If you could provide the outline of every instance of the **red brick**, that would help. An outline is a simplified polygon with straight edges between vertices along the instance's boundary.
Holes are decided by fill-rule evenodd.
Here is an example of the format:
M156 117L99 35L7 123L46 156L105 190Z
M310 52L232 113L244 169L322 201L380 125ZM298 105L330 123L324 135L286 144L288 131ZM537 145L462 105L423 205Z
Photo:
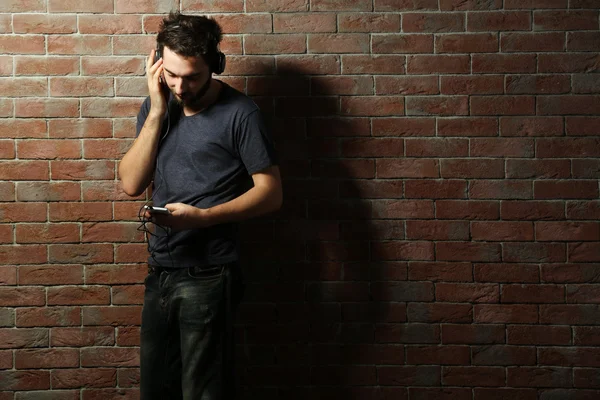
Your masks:
M419 159L408 159L392 160L385 159L381 160L377 160L377 178L435 178L439 177L439 168L437 160Z
M85 348L81 350L81 367L128 367L139 366L139 349L129 348L97 347L93 348Z
M492 75L490 76L443 76L440 78L441 84L441 93L453 95L462 94L500 94L504 93L504 77L497 75Z
M112 304L117 305L142 304L144 296L144 285L132 285L130 286L120 286L112 288Z
M19 285L45 285L68 284L79 284L83 283L83 273L81 266L73 265L53 265L49 266L41 265L28 266L22 264L19 268Z
M435 136L435 118L413 118L415 117L399 118L395 117L393 118L382 118L372 119L371 123L373 136L416 136L420 137L425 136Z
M385 219L392 218L396 219L405 218L433 218L433 202L429 200L399 200L397 201L388 201L374 202L373 204L372 217L376 219Z
M498 284L467 283L436 283L435 300L439 302L466 303L498 303L500 299Z
M545 281L559 283L594 283L598 282L598 273L600 265L596 264L560 264L556 265L542 265L541 269L542 273L542 279Z
M372 49L373 53L387 54L392 53L432 53L434 49L433 44L434 44L433 35L417 34L375 34L372 39Z
M104 138L112 136L112 122L108 119L54 119L49 121L49 136L52 138L71 138L94 137L102 137Z
M9 245L4 246L0 246L0 265L6 265L10 264L14 265L21 264L40 264L48 262L46 246L38 245L23 245L19 246Z
M77 369L58 369L52 371L52 388L71 388L75 389L84 388L89 388L114 387L116 384L117 370L112 368L81 368Z
M537 143L536 156L543 158L563 158L596 157L600 156L600 141L595 138L554 138L550 139L539 139Z
M597 346L599 343L600 335L598 335L600 329L597 327L575 326L577 327L573 327L573 334L574 338L573 342L575 345L592 346Z
M138 263L147 261L148 253L147 244L143 243L137 244L120 244L116 245L115 259L115 263Z
M586 30L594 30L598 29L599 18L597 11L587 10L578 11L572 10L567 11L563 10L551 11L534 11L533 14L534 19L533 30L540 31L554 30L561 31Z
M591 219L600 219L600 201L590 200L592 201L571 201L567 202L567 218L570 219L582 220Z
M525 178L548 179L554 179L569 178L571 174L570 170L571 166L569 160L506 160L506 178Z
M45 1L41 0L26 0L24 1L8 1L3 3L0 7L0 12L37 12L46 11Z
M47 296L49 305L87 305L110 304L110 291L108 287L92 286L81 287L73 286L68 286L64 287L48 288Z
M40 14L22 14L13 16L13 25L14 33L22 33L55 34L62 34L75 33L77 30L77 17L74 15L62 15Z
M15 56L15 73L19 75L41 75L45 76L50 75L70 75L79 73L79 59L75 57L51 57L29 56Z
M487 222L471 222L471 232L472 240L479 241L534 241L534 228L532 223L528 222L516 222L494 221Z
M0 203L1 217L0 222L45 222L46 220L47 205L43 203Z
M398 32L400 29L400 15L389 14L385 13L343 13L338 16L339 32L365 32L369 33L384 32ZM334 23L334 27L333 31L335 31L335 20Z
M589 284L591 285L567 285L567 303L600 303L600 295L597 285Z
M540 54L538 57L538 73L581 73L600 72L600 54L596 53L570 53L568 54ZM572 96L576 98L578 96Z
M467 31L520 31L524 30L527 31L531 30L531 15L529 12L519 11L508 12L497 11L489 12L468 13Z
M71 13L75 12L106 13L112 13L114 9L112 0L101 0L91 3L84 0L48 0L48 11L52 13L68 12Z
M508 262L529 262L533 263L542 262L565 262L566 260L565 244L561 243L504 243L502 253L503 261Z
M283 12L306 11L308 10L308 0L286 0L278 2L272 2L265 0L248 0L246 4L246 12Z
M24 349L24 350L15 350L15 367L18 369L39 369L62 368L77 367L79 363L79 351L75 349Z
M598 306L596 305L540 305L540 323L545 324L568 325L598 325L598 317L596 313Z
M571 328L563 326L554 326L522 325L507 326L507 344L520 345L569 345L572 343L571 338Z
M568 258L570 262L596 262L600 261L600 248L597 242L590 243L568 243Z
M509 367L507 370L507 383L509 386L528 387L572 387L572 369L568 368L546 367Z
M426 282L393 282L389 283L383 282L371 284L370 287L371 295L375 301L390 301L394 302L413 301L434 301L434 289L433 284Z
M117 344L120 346L140 346L140 327L118 327L117 330L118 334L117 339Z
M536 362L536 351L534 347L514 346L494 345L496 346L488 346L474 347L472 350L473 364L478 365L534 365Z
M567 51L600 51L600 32L567 32Z
M503 344L505 341L505 328L501 325L486 325L482 324L464 325L443 324L442 327L442 344L467 344L471 345L476 344Z
M573 92L576 93L587 94L600 93L600 82L596 79L589 79L594 77L584 74L577 74L572 76L573 82L572 84L573 88Z
M17 144L17 150L19 158L28 159L45 159L68 158L81 158L81 143L77 140L46 140L31 140L19 141Z
M530 115L535 114L535 100L533 96L508 96L472 96L470 103L471 115Z
M468 347L464 346L448 346L409 346L406 350L406 359L408 364L426 364L449 365L466 365L470 363L470 352Z
M437 125L438 136L455 136L459 137L476 136L497 136L498 132L498 123L496 118L484 117L459 117L455 118L438 118ZM442 86L444 81L442 76Z
M498 35L495 33L469 33L467 34L448 34L438 35L436 38L435 49L436 53L485 53L496 52L498 49Z
M141 307L137 306L93 306L84 308L83 313L83 325L93 326L104 325L116 326L139 325L141 322Z
M277 72L282 75L300 70L305 74L316 75L323 75L321 74L331 75L340 73L340 63L339 56L329 55L303 55L291 56L283 55L276 57ZM240 57L239 68L253 66L253 56L244 56ZM236 59L232 61L232 69L228 69L228 73L235 73ZM259 72L262 74L268 73L271 69L267 68L262 68ZM249 74L255 75L257 71L249 72ZM241 74L246 70L242 70L237 74ZM261 56L260 59L265 59L266 57ZM355 56L346 56L350 58Z
M430 181L424 180L411 180L405 182L405 198L420 198L431 199L433 194L435 198L467 198L467 188L466 181L458 180Z
M561 75L555 76L522 75L513 75L506 78L506 93L519 94L557 94L570 92L571 88L570 77Z
M472 306L468 304L455 304L433 303L417 303L413 302L408 304L407 308L408 318L409 322L427 322L468 323L472 322Z
M404 115L404 98L399 96L350 96L341 98L341 109L342 115L361 116L377 116Z
M377 368L378 382L380 385L409 386L437 386L441 384L440 375L440 366L383 366ZM405 399L408 397L401 397L396 395L392 398Z
M565 303L565 290L563 285L546 285L534 284L526 285L522 284L520 285L502 285L502 292L501 294L503 303Z
M50 221L56 222L77 221L107 221L112 219L112 207L111 203L52 203L48 205L50 209L49 211Z
M402 24L403 32L416 32L420 33L425 32L430 32L434 33L443 32L447 32L464 31L464 13L449 13L402 13Z
M456 11L454 10L469 11L493 10L502 8L502 0L484 0L486 1L470 0L465 1L459 0L440 0L440 10L445 11Z
M22 138L40 138L46 136L46 124L43 120L35 119L7 119L4 121L0 121L0 137L13 139Z
M506 305L482 304L474 306L474 315L473 320L477 323L493 323L497 324L516 323L520 324L527 323L538 323L538 310L536 305Z
M474 138L470 140L470 156L475 157L534 157L534 139L518 138Z
M468 115L468 110L469 108L467 96L411 96L406 99L406 115L438 115L443 116Z
M505 372L504 368L496 367L480 367L469 366L465 367L444 367L442 375L442 380L444 385L457 386L475 386L492 387L503 386L505 382Z
M74 263L92 263L113 262L113 244L57 244L49 246L49 261L55 263L63 263L67 262Z
M373 260L381 261L400 260L433 260L434 252L433 243L412 241L394 241L392 242L384 242L374 243L371 249L372 253L371 256Z
M536 222L536 240L541 241L596 241L600 240L600 226L598 223L588 222Z
M0 53L7 54L44 54L45 40L44 36L40 35L2 35L0 38Z
M102 400L112 398L118 398L124 400L135 400L140 398L140 393L139 388L134 388L130 389L124 388L117 388L115 389L87 389L82 392L84 400Z
M23 390L50 390L50 371L0 371L0 390L16 390L18 391Z
M50 95L54 97L80 97L95 96L99 97L106 96L114 96L113 85L113 79L109 78L81 77L69 77L67 78L50 78Z
M441 176L444 178L504 178L504 163L502 160L460 159L444 159L441 164Z
M27 348L36 347L47 347L49 344L49 333L47 329L36 328L32 329L9 328L5 329L0 328L0 337L2 340L0 343L0 348L9 349Z
M0 78L0 88L5 96L16 97L30 97L37 96L35 97L45 96L47 92L47 79L41 78L17 78L11 77L9 78Z
M588 117L578 117L566 117L566 127L567 135L572 136L596 136L600 131L598 128L600 122L600 118L592 116Z
M204 0L182 0L180 6L182 12L198 11L203 12L240 12L244 10L244 5L243 0L230 0L214 4L212 2Z
M471 69L470 64L470 56L466 55L443 55L432 54L428 55L409 55L407 58L407 65L406 69L408 74L431 74L435 73L444 74L463 74L470 73Z
M369 95L373 94L373 83L372 78L359 76L357 77L346 77L340 76L338 77L314 77L310 80L311 88L311 93L321 95L325 94L334 95Z
M342 198L362 198L366 199L371 198L384 198L388 199L393 198L402 198L402 182L394 181L368 181L364 182L341 183L339 190L340 194L338 195Z
M296 33L319 32L336 32L336 15L331 13L282 13L273 15L273 31L276 33ZM268 27L271 24L269 19Z
M500 132L501 136L530 136L534 137L543 136L564 136L564 123L562 117L500 117Z
M575 199L598 198L598 187L595 182L587 180L564 180L562 181L538 181L534 183L534 187L535 199Z
M306 50L306 36L299 34L264 35L258 34L256 35L252 35L245 38L244 47L247 54L275 54L304 53Z
M374 0L374 11L390 11L394 12L401 11L428 10L438 10L438 4L437 0Z
M471 261L494 262L500 261L502 249L499 244L487 243L459 242L440 242L436 244L436 252L437 260L446 261Z
M429 262L410 262L408 268L408 280L415 280L440 281L472 281L472 268L470 263L461 263Z
M50 99L43 98L35 99L23 99L19 98L15 100L15 116L22 118L42 118L65 117L79 117L79 100L75 99L60 99L56 98Z
M406 156L413 157L463 157L468 155L468 141L465 139L440 139L429 138L425 139L406 139Z
M464 219L469 220L486 219L497 219L499 216L499 209L498 202L490 201L462 200L436 200L436 218L443 219Z
M478 180L476 181L472 181L469 187L469 197L472 199L502 199L506 200L511 199L529 199L533 198L533 190L532 183L528 181L502 180Z
M114 328L110 327L57 327L51 329L51 346L56 347L79 347L102 346L111 346L115 344L115 339Z
M400 77L396 76L394 77L376 77L376 93L386 95L394 94L397 95L432 94L439 94L438 82L438 78L433 76L406 76Z
M52 179L67 180L74 180L78 181L83 180L113 180L115 177L115 162L99 160L100 161L52 161L51 163Z
M464 221L407 221L406 224L407 239L426 240L467 240L469 237L469 227L468 222Z
M18 224L15 231L16 243L59 243L78 242L80 237L79 232L79 227L75 224Z
M16 321L16 327L45 327L68 326L76 326L81 324L81 307L37 307L35 308L21 308L17 310Z
M513 283L535 283L540 281L539 274L539 268L537 265L529 264L501 264L488 263L484 264L474 264L474 280L480 282L491 282L500 283L504 282Z
M310 34L308 37L308 51L312 53L369 53L369 38L367 34L357 33L341 33L339 34ZM373 52L379 52L374 49ZM382 51L382 53L387 53L386 51Z
M501 210L502 219L509 220L565 220L565 211L564 202L534 201L502 201Z
M500 42L501 51L506 52L537 52L560 51L565 51L565 33L561 32L546 32L542 33L501 33Z
M110 37L106 36L96 35L52 35L48 37L48 54L75 55L106 55L111 54L111 46ZM49 60L48 62L53 62L53 60ZM79 67L79 63L77 63L77 68Z
M505 0L504 9L542 9L563 8L567 8L569 5L569 0Z

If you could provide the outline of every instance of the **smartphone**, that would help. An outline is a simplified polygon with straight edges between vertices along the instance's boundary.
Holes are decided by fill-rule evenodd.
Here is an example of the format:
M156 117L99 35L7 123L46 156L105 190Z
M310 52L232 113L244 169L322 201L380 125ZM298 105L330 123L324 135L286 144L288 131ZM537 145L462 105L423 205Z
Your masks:
M154 64L155 63L162 57L162 56L161 52L158 46L157 46L155 50Z
M167 215L171 214L170 210L169 210L166 208L162 207L158 207L148 206L147 205L143 207L151 213L158 214L162 214Z

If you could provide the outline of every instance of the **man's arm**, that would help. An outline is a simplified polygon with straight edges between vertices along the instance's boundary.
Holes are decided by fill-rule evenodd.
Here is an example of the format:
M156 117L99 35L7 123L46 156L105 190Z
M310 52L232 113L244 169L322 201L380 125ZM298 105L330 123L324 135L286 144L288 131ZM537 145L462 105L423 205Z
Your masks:
M251 176L255 186L238 197L225 203L207 209L203 209L180 203L168 204L164 206L171 211L171 215L152 215L153 219L157 224L170 226L175 230L202 228L224 223L240 221L255 217L278 210L282 204L282 185L278 166L272 166Z
M138 136L131 147L124 156L120 162L118 172L122 183L122 187L125 193L131 196L136 196L142 193L148 186L152 180L160 133L163 116L166 111L166 101L161 89L160 77L163 71L162 62L162 58L153 64L154 54L155 50L152 50L147 60L148 70L147 75L148 87L150 95L151 107L144 124Z

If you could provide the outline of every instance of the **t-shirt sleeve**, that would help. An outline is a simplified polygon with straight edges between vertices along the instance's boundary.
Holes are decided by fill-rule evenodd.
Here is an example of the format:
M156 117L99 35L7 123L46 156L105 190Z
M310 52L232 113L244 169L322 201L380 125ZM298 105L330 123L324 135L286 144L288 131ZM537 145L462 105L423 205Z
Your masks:
M139 135L148 115L150 106L150 99L151 98L147 97L142 104L139 111L137 116L136 129L136 137L139 136Z
M242 161L248 172L251 175L264 169L270 166L278 163L273 142L268 132L261 114L259 110L255 110L242 120L236 130L237 138L237 148Z

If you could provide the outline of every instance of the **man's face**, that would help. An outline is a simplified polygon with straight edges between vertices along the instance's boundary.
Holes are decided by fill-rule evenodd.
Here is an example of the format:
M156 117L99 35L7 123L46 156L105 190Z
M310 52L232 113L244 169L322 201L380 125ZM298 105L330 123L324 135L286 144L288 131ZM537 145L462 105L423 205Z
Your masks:
M200 99L197 95L199 91L207 81L211 74L208 66L202 57L183 57L170 50L168 47L164 47L163 54L164 78L169 88L173 94L176 100L185 106L192 107L197 104Z

